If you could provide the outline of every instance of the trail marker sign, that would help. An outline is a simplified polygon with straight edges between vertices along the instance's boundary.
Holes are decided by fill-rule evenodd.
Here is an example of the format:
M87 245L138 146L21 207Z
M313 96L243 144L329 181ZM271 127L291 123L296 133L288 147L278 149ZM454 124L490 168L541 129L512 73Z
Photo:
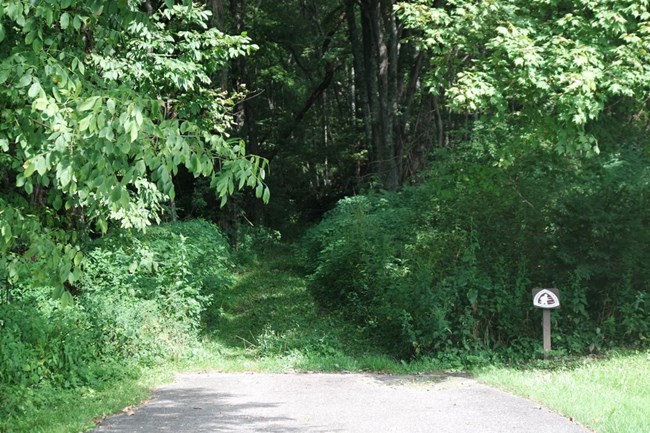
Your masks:
M560 308L560 301L559 290L554 288L546 289L541 289L533 289L533 305L538 308L551 309Z
M543 347L546 355L551 351L551 310L556 309L560 307L560 294L558 289L554 288L537 288L532 290L533 300L533 304L535 307L543 309L543 319L542 323L543 331Z

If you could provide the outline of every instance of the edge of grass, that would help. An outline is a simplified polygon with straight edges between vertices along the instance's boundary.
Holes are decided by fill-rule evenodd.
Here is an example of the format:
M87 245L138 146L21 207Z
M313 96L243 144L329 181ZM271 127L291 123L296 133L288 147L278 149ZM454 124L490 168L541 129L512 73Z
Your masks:
M624 352L614 351L600 357L584 357L532 363L516 367L490 367L477 370L473 373L477 379L486 384L498 387L512 393L537 402L599 433L637 433L650 431L650 418L647 411L650 406L650 351Z

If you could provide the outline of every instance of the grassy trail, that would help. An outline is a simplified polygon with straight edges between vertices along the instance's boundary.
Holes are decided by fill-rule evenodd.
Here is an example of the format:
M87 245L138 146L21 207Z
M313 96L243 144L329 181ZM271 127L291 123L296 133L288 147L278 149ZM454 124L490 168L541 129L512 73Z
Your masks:
M286 253L277 252L264 258L248 272L242 275L237 284L220 298L217 308L220 314L210 340L222 355L216 364L218 369L228 370L283 371L319 370L324 371L375 371L414 374L446 369L439 361L423 359L408 363L400 362L381 354L381 350L369 343L362 333L339 316L324 314L317 309L307 290L305 278L288 265L291 261ZM559 359L522 368L495 366L472 371L479 380L541 403L577 421L599 433L650 433L650 353L641 352L615 355L600 359L587 357L580 361Z
M384 355L363 336L361 330L346 322L343 317L319 311L308 291L305 278L290 266L291 260L289 252L283 249L275 249L271 252L259 258L241 274L233 287L217 294L208 317L208 331L205 343L212 355L202 362L205 368L227 371L359 371L367 370L378 371L408 372L411 367Z

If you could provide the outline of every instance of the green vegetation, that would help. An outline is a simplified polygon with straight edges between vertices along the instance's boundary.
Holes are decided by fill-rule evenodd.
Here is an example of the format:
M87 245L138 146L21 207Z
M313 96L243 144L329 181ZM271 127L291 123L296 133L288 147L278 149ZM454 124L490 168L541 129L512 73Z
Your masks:
M650 353L632 353L616 354L604 359L587 357L579 359L572 363L550 362L546 366L518 368L494 368L480 372L477 377L486 382L539 402L567 416L600 433L632 433L648 431L650 427L650 420L647 409L650 404L650 379L647 373L650 366Z
M69 316L78 329L82 319L91 322L74 336L69 325L66 339L62 341L59 334L49 334L47 349L23 338L35 332L22 333L21 350L11 350L15 354L23 353L23 363L54 359L53 352L88 354L63 364L67 370L45 371L46 363L38 371L39 381L30 383L27 371L23 383L1 388L3 414L0 432L76 432L94 426L93 421L144 400L150 388L169 379L174 371L197 370L286 372L293 371L365 371L410 374L435 371L469 369L476 372L478 378L540 401L589 426L620 425L625 422L637 429L601 430L629 433L642 430L648 422L641 416L630 417L621 409L612 410L610 398L600 399L608 415L607 424L598 424L595 410L582 410L590 402L567 391L561 398L562 389L553 386L560 380L568 390L589 387L590 395L616 395L615 403L632 408L646 396L643 373L648 364L648 355L625 356L603 361L593 357L571 359L557 353L552 361L521 362L537 354L518 353L519 364L529 367L505 368L498 351L454 351L406 360L389 355L385 345L368 335L368 328L350 320L345 312L325 312L313 300L301 267L296 265L295 247L277 243L266 232L243 235L257 240L257 253L240 251L245 262L234 265L229 259L223 237L208 223L195 221L162 225L151 229L144 235L110 234L96 243L88 255L99 267L90 267L86 273L88 286L106 291L105 297L91 296L107 311L96 318L81 312L93 307L81 301L66 308L45 298L34 302L37 306L24 321L32 323L42 317L46 305L65 313L48 317L50 326L63 328ZM186 305L193 305L189 297L198 300L198 315L166 309L170 303L182 301ZM165 269L171 262L188 272L179 284ZM62 378L75 378L73 383L61 384ZM168 254L174 260L158 262ZM92 339L82 339L93 329ZM41 329L48 329L44 323L35 323ZM531 346L539 347L542 343L530 341ZM14 310L26 310L21 303ZM152 284L153 277L163 284ZM213 254L195 254L205 250ZM160 289L176 287L172 292ZM93 346L95 339L102 344Z
M52 286L61 289L80 280L85 244L92 233L105 233L110 225L141 229L160 220L161 213L175 198L173 179L180 167L198 177L206 177L222 201L244 186L256 188L256 195L268 201L268 192L263 183L266 160L248 154L239 139L229 139L227 131L232 122L231 108L238 96L213 88L211 76L226 67L228 61L254 51L255 47L246 36L228 36L206 24L210 15L201 5L169 3L147 14L138 1L111 2L70 0L34 3L20 0L4 0L0 5L0 103L0 178L3 184L0 199L0 288L9 292L18 286Z
M377 371L410 372L438 369L475 369L495 365L533 365L540 360L539 312L530 306L533 287L560 288L563 308L553 314L553 355L561 365L567 357L597 356L617 350L647 350L650 339L650 70L650 5L647 0L488 0L289 0L281 2L182 0L54 1L0 0L0 431L78 431L93 418L140 399L146 387L176 369ZM645 354L548 372L581 383L583 375L606 376L627 362L642 368ZM602 421L577 409L574 416L605 431L619 431L618 410L604 408ZM490 381L523 380L514 369L481 373ZM60 427L60 408L72 402L79 411Z
M39 391L42 402L38 407L27 409L18 416L14 416L0 424L0 431L9 432L75 433L91 429L105 416L119 412L127 407L137 405L149 397L152 388L173 377L165 370L138 370L124 375L118 380L112 380L102 386L97 386L68 390L55 389Z
M147 233L136 236L132 233L121 231L111 233L89 245L80 290L72 303L52 298L52 288L12 291L12 302L0 305L0 346L0 431L13 431L14 425L31 425L29 420L36 419L42 408L57 406L76 398L88 399L89 411L102 399L110 398L115 386L128 388L123 397L113 399L108 410L114 410L117 402L142 397L144 388L136 383L141 369L192 358L200 349L199 334L202 318L214 294L229 286L235 280L227 243L216 227L198 220L185 223L172 223L150 228Z
M538 152L507 167L495 167L493 158L475 150L455 150L453 156L441 152L436 167L419 186L404 188L401 192L366 195L342 200L307 236L303 256L312 294L323 308L342 311L358 326L364 328L394 356L409 357L423 354L454 357L486 356L508 360L535 356L539 331L539 316L531 304L531 287L559 287L562 291L562 309L554 315L555 348L564 353L587 353L623 344L644 345L650 330L650 306L647 302L650 277L645 261L650 254L649 208L646 202L650 184L647 158L634 152L613 156L608 161L560 159L546 152Z

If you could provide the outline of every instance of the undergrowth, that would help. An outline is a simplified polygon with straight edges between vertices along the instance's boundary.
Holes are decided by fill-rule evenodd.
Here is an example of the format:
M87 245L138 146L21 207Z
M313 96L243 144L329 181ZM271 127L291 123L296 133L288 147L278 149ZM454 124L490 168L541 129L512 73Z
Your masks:
M304 239L301 257L311 292L321 309L340 313L377 341L381 341L386 352L405 359L425 355L440 358L501 357L507 360L537 357L541 314L532 307L531 288L556 286L561 292L561 309L553 313L553 346L564 355L598 353L622 345L643 348L650 342L650 272L646 262L650 251L650 206L646 205L650 186L647 157L636 153L607 155L589 160L560 158L548 151L523 157L510 166L502 167L486 152L456 148L452 154L441 152L427 180L397 192L383 192L343 199Z
M85 398L92 403L102 392L126 382L136 383L143 370L193 357L200 344L199 338L205 310L215 293L232 284L234 275L227 242L215 226L203 221L166 224L152 228L145 234L116 231L87 246L83 280L78 286L69 288L74 294L73 302L52 299L52 289L48 287L19 287L12 291L12 300L0 305L0 432L36 431L30 421L66 401Z

